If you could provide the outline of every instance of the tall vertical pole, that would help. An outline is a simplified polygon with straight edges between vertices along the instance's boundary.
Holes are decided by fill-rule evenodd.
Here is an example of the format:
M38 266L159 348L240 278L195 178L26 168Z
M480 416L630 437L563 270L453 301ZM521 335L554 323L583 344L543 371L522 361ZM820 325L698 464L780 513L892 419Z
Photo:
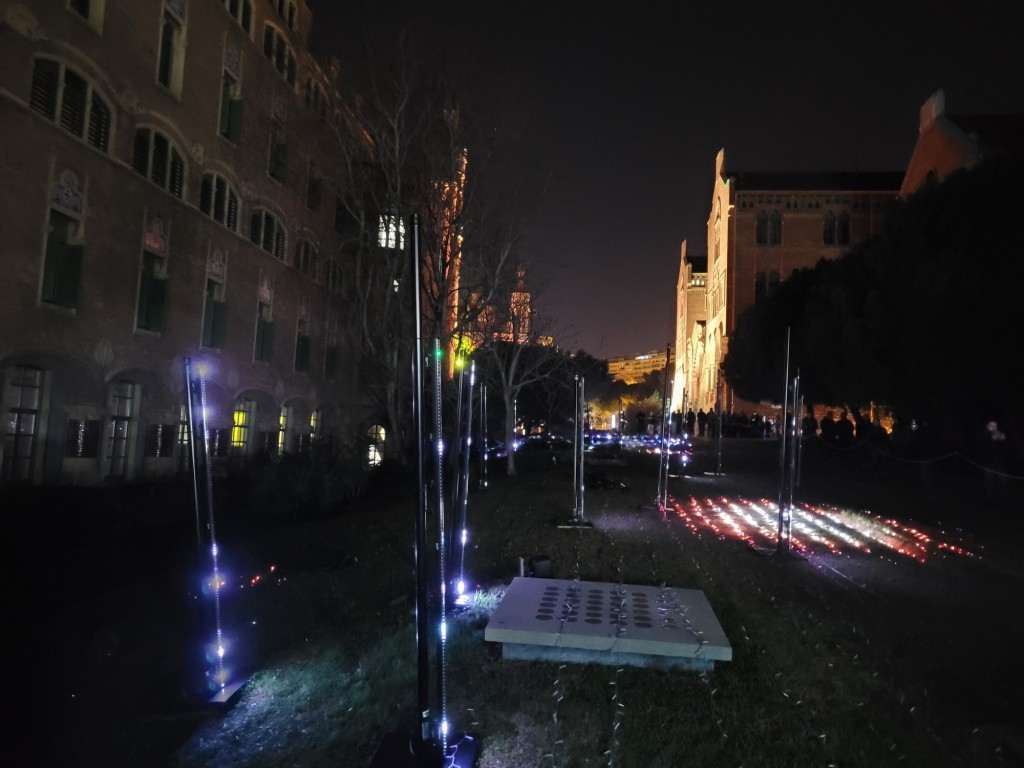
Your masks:
M786 335L785 373L781 424L782 428L780 436L780 456L779 460L780 472L778 503L778 515L777 548L780 550L784 548L783 536L784 532L785 502L785 474L786 468L785 463L787 440L788 420L789 382L790 347L790 337L791 329L787 325Z
M578 377L578 397L579 407L577 417L577 430L579 437L578 468L577 477L578 501L578 508L576 518L577 522L584 522L585 467L584 460L585 447L584 422L584 416L586 408L585 391L585 377Z
M448 722L447 717L447 589L445 525L445 502L443 488L444 462L444 448L442 414L442 350L439 338L433 338L433 356L434 438L436 445L435 452L434 497L437 513L438 539L438 583L440 587L439 610L440 614L438 650L438 691L440 714L440 743L442 755L447 753Z
M581 431L580 427L581 417L580 392L580 374L574 374L574 414L573 455L573 520L579 520L580 496L579 490L580 484L578 475L581 469L581 463L580 458L582 450L580 443L581 437Z
M716 398L715 409L716 417L715 421L716 435L716 448L717 464L716 475L722 475L723 429L723 405L724 389L723 374L720 366L716 382Z
M663 377L662 404L662 419L660 440L661 444L661 451L659 456L657 503L660 510L664 511L667 501L668 459L670 450L668 425L669 419L668 408L669 362L671 355L671 343L666 348L666 362Z
M458 596L462 596L465 590L464 575L465 553L468 536L467 523L470 459L470 454L472 442L473 402L473 388L475 384L475 360L471 365L467 398L466 436L462 461L461 481L459 494L460 514L460 542L461 548L459 577L456 587Z
M790 450L789 469L788 504L790 512L790 518L786 533L787 548L791 539L791 518L794 507L794 490L796 482L797 460L800 438L798 432L799 427L798 408L800 380L799 369L797 369L797 375L793 378L792 393L792 434Z
M480 438L481 442L480 461L480 473L479 488L486 488L488 485L489 442L487 430L487 386L481 382L480 425Z
M417 499L415 557L416 591L416 632L418 677L417 706L419 726L417 750L420 757L426 758L430 756L434 748L431 732L429 640L429 571L427 565L427 516L429 505L425 458L427 449L425 432L423 402L424 376L423 372L424 354L422 338L421 287L421 254L419 217L415 214L412 219L413 247L412 279L415 335L415 346L413 358L413 406L417 443L417 468L418 490Z

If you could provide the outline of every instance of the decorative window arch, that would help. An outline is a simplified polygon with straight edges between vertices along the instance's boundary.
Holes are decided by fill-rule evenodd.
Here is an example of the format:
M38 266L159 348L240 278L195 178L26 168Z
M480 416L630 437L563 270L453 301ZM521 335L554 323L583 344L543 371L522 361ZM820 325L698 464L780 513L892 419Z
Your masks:
M137 129L134 140L132 165L134 170L178 198L182 198L184 190L185 164L183 155L172 140L160 131L149 128Z
M29 106L35 111L65 130L105 153L108 151L111 132L112 111L107 101L101 96L93 83L85 77L61 62L46 58L37 58L34 63Z
M239 197L232 185L221 175L214 173L203 174L200 190L199 208L201 212L235 232L238 232L239 206Z
M253 212L250 223L250 241L280 260L284 261L286 250L286 232L279 221L272 213L265 209L258 209Z

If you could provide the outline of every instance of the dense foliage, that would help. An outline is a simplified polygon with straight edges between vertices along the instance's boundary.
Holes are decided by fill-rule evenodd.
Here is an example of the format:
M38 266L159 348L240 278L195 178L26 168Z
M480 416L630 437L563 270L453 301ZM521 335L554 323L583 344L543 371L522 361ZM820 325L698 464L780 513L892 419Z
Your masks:
M980 419L997 419L1010 430L1021 418L1019 391L1022 369L1014 338L1024 324L1024 306L1017 295L1024 274L1024 233L1016 223L1019 195L1015 195L1023 163L991 160L971 170L955 172L940 183L930 183L913 196L894 205L880 233L836 260L822 260L813 268L796 271L772 296L743 313L732 337L724 369L728 381L743 399L778 401L783 376L787 327L791 334L791 367L801 373L801 389L809 401L860 407L872 401L890 404L904 418L940 426L947 439L962 442Z

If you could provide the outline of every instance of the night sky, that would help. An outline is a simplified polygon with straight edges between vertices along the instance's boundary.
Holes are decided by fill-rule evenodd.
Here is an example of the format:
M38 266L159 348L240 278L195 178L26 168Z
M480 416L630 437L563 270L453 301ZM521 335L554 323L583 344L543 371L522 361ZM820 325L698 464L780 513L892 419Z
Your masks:
M427 0L416 2L309 0L315 23L313 47L318 54L336 53L345 66L359 66L368 46L381 51L400 27L415 29L423 67L455 64L494 143L494 168L508 168L508 194L531 197L523 259L540 285L534 300L560 344L606 358L664 348L673 338L674 295L681 242L687 239L689 253L704 254L716 151L725 147L728 170L833 170L904 171L916 139L920 106L937 88L945 89L948 114L1024 112L1024 24L1007 16L1011 4L995 2L721 3L498 3Z

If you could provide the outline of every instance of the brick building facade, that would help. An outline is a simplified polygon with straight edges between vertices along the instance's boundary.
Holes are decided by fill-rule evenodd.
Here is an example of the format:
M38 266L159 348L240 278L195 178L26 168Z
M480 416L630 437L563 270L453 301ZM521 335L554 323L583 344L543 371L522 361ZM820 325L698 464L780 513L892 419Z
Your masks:
M768 295L796 269L811 267L823 258L836 258L856 243L870 237L881 224L886 207L894 200L904 175L900 172L861 173L857 172L814 173L794 172L732 172L726 170L724 149L717 154L711 208L707 229L706 317L701 355L691 362L689 401L694 409L714 410L718 395L720 366L727 353L729 338L742 311ZM723 411L744 410L749 414L758 408L755 404L739 402L724 381L721 387Z
M222 462L241 462L258 451L304 451L314 433L341 431L360 424L353 398L357 382L332 306L340 282L330 121L329 82L306 48L312 17L302 0L139 0L71 0L0 5L0 145L4 182L0 194L3 240L0 250L0 367L5 436L0 446L0 480L36 483L90 483L166 476L181 469L185 356L207 366L211 449Z

